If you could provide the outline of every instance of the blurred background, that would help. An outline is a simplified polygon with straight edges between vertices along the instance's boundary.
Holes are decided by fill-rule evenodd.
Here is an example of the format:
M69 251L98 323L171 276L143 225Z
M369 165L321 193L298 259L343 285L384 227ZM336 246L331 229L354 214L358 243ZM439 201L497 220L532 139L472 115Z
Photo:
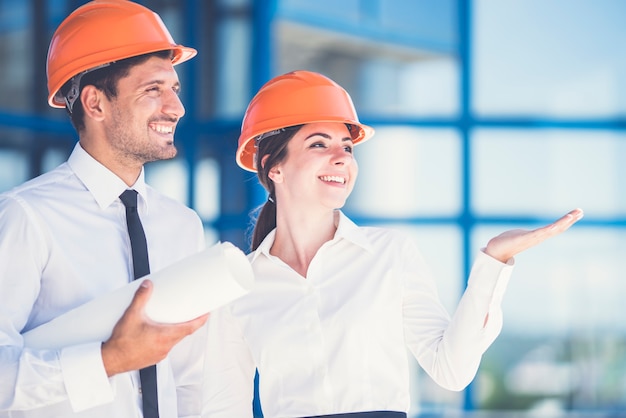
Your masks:
M462 393L441 390L414 364L412 417L626 417L626 296L625 263L626 194L624 190L626 147L626 2L619 0L149 0L139 2L159 13L177 42L197 48L200 55L178 67L187 112L177 131L178 158L147 165L147 180L154 186L195 209L204 220L207 242L231 241L247 251L251 212L267 199L255 176L236 167L234 156L242 116L249 99L271 77L297 68L321 72L341 84L352 96L362 122L377 128L376 137L355 149L361 176L345 212L359 224L390 226L410 232L429 261L445 304L452 312L462 292L474 255L491 237L509 228L536 228L579 206L585 210L586 218L567 233L520 255L504 301L504 331L485 355L475 381ZM84 0L0 0L0 179L0 192L63 163L77 139L64 111L48 108L45 66L48 43L56 26Z

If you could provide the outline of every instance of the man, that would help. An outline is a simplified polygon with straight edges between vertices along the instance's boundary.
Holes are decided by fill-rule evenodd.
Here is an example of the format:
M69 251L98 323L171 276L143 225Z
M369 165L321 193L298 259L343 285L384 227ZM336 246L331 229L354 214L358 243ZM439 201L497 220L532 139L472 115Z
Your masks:
M149 280L142 285L107 341L69 346L59 349L37 349L25 346L22 334L90 300L127 284L137 276L138 262L132 260L135 247L127 229L126 207L119 196L128 189L137 191L137 210L146 238L150 272L156 271L204 248L202 223L193 211L155 191L144 183L143 163L175 157L174 131L185 110L177 95L181 87L173 66L194 57L196 50L176 44L158 16L144 6L125 0L95 0L75 10L57 29L49 46L47 69L50 106L66 108L80 139L66 163L0 196L0 416L121 418L146 416L163 418L199 415L199 394L206 315L183 324L165 325L150 321L142 312L153 288ZM140 370L153 370L156 363L156 388L149 386ZM149 391L156 397L146 406Z

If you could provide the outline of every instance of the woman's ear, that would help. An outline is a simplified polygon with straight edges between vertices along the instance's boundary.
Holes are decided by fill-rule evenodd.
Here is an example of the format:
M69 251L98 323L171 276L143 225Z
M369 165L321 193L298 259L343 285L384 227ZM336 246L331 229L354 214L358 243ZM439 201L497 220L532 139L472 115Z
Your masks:
M277 164L269 170L268 174L268 178L274 182L274 183L278 183L282 181L282 178L280 169ZM268 158L269 158L269 154L265 154L261 159L261 167L263 167L264 168Z
M270 169L268 173L268 177L275 183L282 183L283 179L283 176L279 166L275 165Z
M104 117L103 107L102 104L103 92L92 85L86 85L81 92L80 98L84 110L85 116L91 118L95 120L101 121Z

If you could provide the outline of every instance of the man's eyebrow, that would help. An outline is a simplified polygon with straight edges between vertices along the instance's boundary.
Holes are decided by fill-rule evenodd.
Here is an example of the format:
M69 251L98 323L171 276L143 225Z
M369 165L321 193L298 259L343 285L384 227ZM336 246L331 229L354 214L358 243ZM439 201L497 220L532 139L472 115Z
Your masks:
M153 84L162 85L166 84L166 81L162 79L153 79L139 84L139 88L143 87L148 86ZM174 83L173 87L175 87L180 89L181 85L180 81L178 81Z

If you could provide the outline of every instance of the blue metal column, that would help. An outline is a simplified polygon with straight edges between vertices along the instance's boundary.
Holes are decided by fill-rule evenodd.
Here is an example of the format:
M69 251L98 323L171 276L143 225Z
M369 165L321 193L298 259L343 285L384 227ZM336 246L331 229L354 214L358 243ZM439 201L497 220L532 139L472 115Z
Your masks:
M252 19L252 52L250 81L251 91L250 98L273 76L274 55L275 46L272 43L272 27L277 12L278 4L278 0L253 0ZM267 199L265 190L256 181L245 183L248 189L249 205L249 210L252 210L262 204ZM253 413L255 418L262 418L263 414L258 394L258 390L259 376L257 371L255 378L255 390L253 402Z
M250 83L251 89L250 98L273 76L274 56L275 47L272 43L272 27L277 12L278 4L278 0L252 0L252 32L251 30L252 42L251 60ZM249 210L252 210L262 204L266 199L266 194L263 188L256 182L247 182L249 201Z
M471 140L470 136L473 123L473 118L471 110L471 9L471 0L459 0L457 17L458 31L458 56L460 71L460 98L459 133L461 137L462 157L462 211L460 219L460 226L462 230L462 244L464 283L465 289L469 277L472 261L472 248L471 237L475 223L475 219L471 206L471 177L472 173L471 160ZM464 392L464 410L469 411L475 409L473 395L476 383L472 383Z
M187 117L185 121L185 128L181 136L185 153L184 157L187 164L188 177L188 184L187 191L188 197L187 206L195 208L195 186L196 180L195 176L197 155L198 155L198 137L200 132L197 107L198 107L198 89L192 86L200 79L200 65L197 59L184 63L178 71L185 71L185 79L189 85L185 90L185 106ZM198 28L202 14L197 11L202 9L199 0L187 0L183 3L182 10L183 17L181 21L185 22L184 40L182 42L192 45L199 44L198 36Z

